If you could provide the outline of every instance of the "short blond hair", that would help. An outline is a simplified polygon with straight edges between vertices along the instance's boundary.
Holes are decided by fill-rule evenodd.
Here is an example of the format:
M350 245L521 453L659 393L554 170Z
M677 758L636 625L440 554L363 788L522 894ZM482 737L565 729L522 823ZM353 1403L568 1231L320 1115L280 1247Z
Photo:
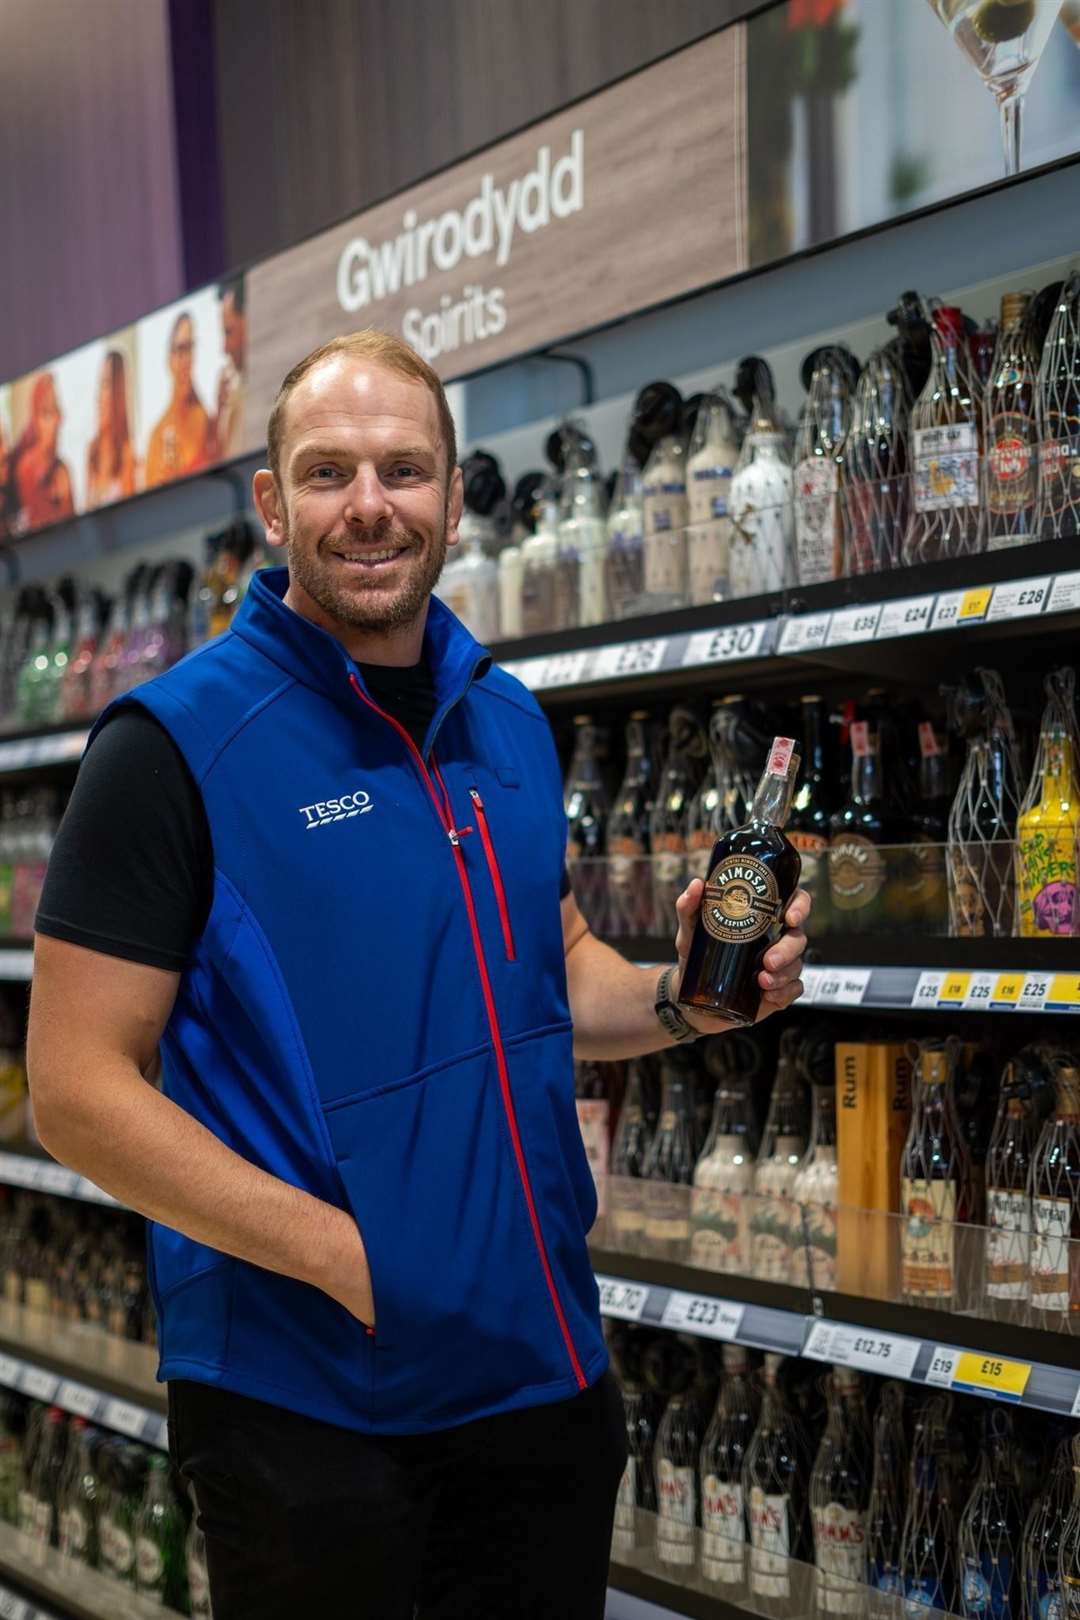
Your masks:
M447 478L457 463L456 430L440 378L413 348L397 336L373 328L369 328L336 337L310 353L292 368L281 384L270 415L267 431L268 463L276 481L280 484L280 468L285 412L292 393L301 381L322 362L340 355L376 363L407 377L420 381L429 389L435 401L441 439L446 451Z

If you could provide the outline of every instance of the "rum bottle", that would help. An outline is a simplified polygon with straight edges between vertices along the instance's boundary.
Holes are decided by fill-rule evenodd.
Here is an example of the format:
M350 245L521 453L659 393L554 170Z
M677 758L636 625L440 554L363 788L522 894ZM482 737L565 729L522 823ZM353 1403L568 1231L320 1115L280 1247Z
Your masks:
M839 1170L837 1160L836 1097L835 1079L811 1085L812 1116L810 1145L793 1181L793 1197L801 1217L805 1247L797 1244L793 1248L794 1278L816 1290L835 1290L837 1282L838 1223L837 1214Z
M1022 1548L1022 1579L1026 1620L1065 1620L1066 1614L1063 1577L1063 1560L1066 1555L1066 1532L1073 1498L1073 1475L1070 1439L1063 1439L1056 1447L1048 1481L1034 1502L1024 1525Z
M650 718L647 711L637 710L631 714L626 733L626 767L624 777L607 820L606 831L611 933L613 937L644 935L650 932L652 913L652 885L649 825L656 791Z
M1038 358L1031 350L1026 318L1030 295L1012 292L1002 297L1000 331L990 385L985 396L986 487L986 544L990 551L1038 538L1037 503L1038 428L1036 417L1036 382Z
M915 1302L927 1300L950 1306L961 1303L960 1254L957 1242L957 1227L971 1220L972 1177L970 1165L955 1107L954 1083L961 1042L955 1036L944 1042L926 1040L908 1047L913 1066L913 1113L901 1163L901 1294Z
M1039 526L1041 538L1076 537L1080 529L1080 270L1073 270L1061 292L1042 354L1038 377L1038 428L1040 445Z
M998 1108L986 1162L987 1240L985 1270L985 1294L994 1313L1022 1320L1028 1296L1032 1222L1029 1180L1037 1136L1032 1089L1028 1081L1026 1066L1018 1059L1007 1064L1000 1091Z
M644 1238L646 1252L661 1258L684 1258L690 1238L690 1192L696 1156L694 1139L695 1127L690 1070L691 1054L674 1048L661 1055L661 1100L659 1120L645 1166Z
M1010 1414L1003 1409L993 1411L985 1424L986 1434L974 1488L961 1515L959 1531L959 1584L964 1613L976 1620L1022 1620L1020 1562L1022 1524Z
M834 348L822 348L814 357L812 376L796 442L794 476L794 504L796 571L798 585L812 585L839 577L843 562L843 540L839 489L842 454L851 419L850 370Z
M908 565L967 555L979 550L981 422L976 390L970 368L963 311L953 306L938 306L933 313L933 363L926 384L912 412L913 496L902 560Z
M1032 1198L1032 1227L1030 1301L1037 1325L1066 1330L1080 1320L1080 1073L1071 1058L1061 1054L1052 1060L1055 1088L1055 1110L1043 1127L1032 1161L1029 1184Z
M933 1396L917 1417L912 1451L910 1491L901 1544L900 1571L905 1597L905 1613L917 1614L921 1608L939 1610L951 1615L955 1610L956 1521L953 1507L948 1428L951 1406L950 1396Z
M789 1559L808 1561L807 1509L809 1458L802 1427L789 1404L780 1378L784 1357L770 1352L765 1355L762 1404L759 1419L748 1448L742 1476L744 1500L748 1510L750 1542L748 1562L748 1587L755 1611L777 1614L788 1612L793 1589Z
M904 1428L904 1390L902 1385L890 1381L882 1389L874 1422L873 1441L873 1471L867 1511L867 1547L870 1620L897 1620L897 1598L903 1595L904 1584L901 1572L901 1549L906 1510L906 1491L908 1478L907 1449Z
M653 924L660 932L671 926L675 918L675 903L688 882L687 848L690 807L704 772L708 747L699 717L689 708L679 705L672 709L669 719L668 748L649 825L653 862Z

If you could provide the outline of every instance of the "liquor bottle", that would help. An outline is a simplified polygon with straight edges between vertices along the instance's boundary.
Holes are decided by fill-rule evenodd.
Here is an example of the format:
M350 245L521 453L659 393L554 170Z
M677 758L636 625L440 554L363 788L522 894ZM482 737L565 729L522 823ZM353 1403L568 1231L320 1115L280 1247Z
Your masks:
M949 816L948 877L951 934L958 937L1007 937L1013 934L1016 893L1015 829L1020 807L1018 756L1013 726L1000 677L993 671L980 669L974 690L963 684L952 696L957 729L968 729L968 752Z
M688 882L687 849L689 810L705 769L707 754L706 736L698 716L690 709L680 705L672 709L669 719L668 747L650 820L650 837L653 865L653 925L660 932L674 925L676 901Z
M794 508L797 582L801 585L812 585L839 577L843 564L843 533L839 490L843 448L851 421L850 358L829 347L816 351L809 389L796 443L794 475Z
M1075 537L1080 530L1080 327L1080 271L1074 269L1061 291L1039 365L1037 418L1040 445L1039 530L1042 538Z
M1040 1135L1031 1163L1032 1228L1030 1302L1037 1324L1065 1331L1080 1320L1080 1073L1070 1057L1058 1054L1051 1061L1055 1087L1055 1106Z
M784 433L780 429L774 410L761 403L745 438L731 485L730 504L732 529L729 567L730 593L735 598L781 591L792 585L794 574L793 476Z
M718 796L718 835L741 828L748 819L758 778L757 764L765 741L752 721L745 699L740 693L715 700L709 726L709 746L715 774Z
M917 1417L912 1452L909 1497L901 1544L900 1573L904 1588L906 1614L916 1615L924 1608L956 1613L955 1567L956 1525L952 1501L948 1428L951 1409L951 1396L932 1397Z
M790 1281L803 1247L802 1221L794 1193L795 1180L807 1147L808 1125L806 1087L797 1067L797 1056L802 1037L799 1029L787 1028L781 1037L776 1075L754 1177L750 1222L751 1236L751 1269L755 1277L773 1281Z
M879 572L899 566L901 546L906 529L909 500L908 473L908 437L909 395L904 370L889 344L869 357L859 378L854 395L851 426L843 447L841 470L841 497L844 519L844 571L852 576Z
M135 1569L137 1590L156 1605L178 1609L182 1600L184 1578L185 1526L182 1512L176 1500L169 1478L169 1460L161 1453L152 1453L149 1458L142 1501L135 1523Z
M723 1589L729 1597L744 1590L746 1579L746 1505L743 1492L743 1468L758 1416L756 1398L749 1374L749 1355L744 1347L726 1343L723 1347L723 1378L717 1403L701 1449L699 1473L702 1510L702 1539L701 1576L708 1583Z
M794 798L786 830L788 839L801 858L801 885L810 894L812 902L811 920L815 933L828 932L830 916L827 854L830 840L830 824L836 805L829 773L826 749L827 714L824 699L817 695L806 695L801 698L803 729L802 779Z
M696 416L687 466L688 516L687 547L689 598L692 605L724 600L728 596L731 529L729 510L731 484L739 453L734 404L721 389L705 398Z
M21 1472L22 1438L25 1431L25 1406L19 1397L10 1392L0 1396L0 1521L15 1526L18 1522L18 1500Z
M809 1498L816 1562L815 1606L817 1615L862 1614L866 1606L868 1510L871 1486L872 1445L860 1374L844 1367L835 1367L828 1380L828 1418L810 1477Z
M964 1614L976 1620L1022 1620L1020 1552L1023 1521L1018 1494L1011 1417L1004 1409L994 1411L984 1425L984 1438L975 1485L962 1513L959 1528L959 1582Z
M627 455L618 472L606 521L607 559L606 563L607 597L612 618L618 620L638 614L644 586L644 522L641 472L634 460Z
M17 677L16 690L16 712L18 725L25 728L39 727L47 723L46 707L49 697L49 662L54 608L53 601L42 592L37 601L26 653Z
M30 1402L27 1413L17 1494L17 1521L20 1549L25 1556L32 1556L36 1543L36 1501L32 1487L37 1460L44 1436L47 1408L36 1402Z
M1080 833L1080 781L1078 777L1074 729L1075 679L1072 669L1062 669L1046 677L1048 701L1041 722L1040 740L1032 775L1017 823L1019 930L1020 936L1039 939L1080 934L1080 891L1078 887L1077 838Z
M597 1218L606 1216L606 1189L610 1149L610 1104L607 1079L602 1065L588 1061L576 1064L575 1092L578 1123L597 1194Z
M63 681L72 658L75 617L77 612L77 588L73 578L66 576L58 582L52 596L54 619L45 678L40 691L40 717L43 723L54 724L63 719Z
M566 785L565 805L568 823L566 861L573 883L575 896L587 922L601 936L606 930L607 873L604 860L606 827L610 809L609 793L603 776L607 750L607 732L594 724L590 716L580 715L574 718L575 743Z
M559 520L559 488L557 480L551 478L544 483L539 498L539 510L534 531L522 544L521 623L524 636L545 634L559 627L555 608L559 550L558 528Z
M950 803L948 789L946 751L931 722L922 721L918 728L920 758L918 796L910 818L912 839L908 894L910 920L924 933L944 935L948 922L948 893L946 855Z
M1066 1620L1062 1561L1066 1546L1065 1537L1073 1496L1073 1475L1070 1439L1063 1439L1056 1447L1048 1479L1033 1503L1024 1526L1022 1550L1022 1573L1025 1620Z
M904 1430L904 1391L902 1385L889 1381L882 1389L874 1422L873 1439L873 1470L866 1519L870 1620L895 1620L898 1597L903 1595L904 1584L901 1572L901 1550L906 1508L907 1452Z
M654 1467L657 1508L656 1553L660 1563L689 1568L696 1563L695 1533L698 1520L698 1463L701 1446L698 1409L690 1389L671 1394L658 1429L654 1451Z
M188 1587L189 1605L191 1620L213 1620L207 1564L205 1535L198 1521L197 1513L193 1508L185 1549L185 1559Z
M954 306L939 306L933 310L933 361L929 377L911 413L913 494L902 558L907 565L967 555L980 549L980 496L981 416L969 361L963 312Z
M33 1536L39 1560L44 1557L44 1549L58 1544L58 1504L64 1472L67 1437L64 1412L58 1406L47 1409L29 1485L33 1506Z
M985 1294L994 1314L1022 1321L1028 1296L1032 1222L1029 1178L1038 1134L1028 1066L1019 1058L1007 1064L1000 1091L998 1108L986 1162L987 1239L985 1269Z
M1062 1578L1062 1594L1066 1620L1075 1620L1080 1614L1080 1436L1073 1435L1070 1448L1073 1479L1073 1495L1068 1517L1061 1539L1060 1567Z
M1026 318L1030 299L1026 293L1012 293L1002 296L1000 330L991 381L984 400L986 459L986 545L991 551L1037 538L1037 452L1036 387L1038 358L1032 351Z
M141 1505L147 1463L146 1454L140 1446L123 1444L116 1447L113 1456L113 1486L108 1499L108 1540L110 1551L111 1575L124 1584L134 1587L136 1580L136 1527ZM103 1525L102 1530L103 1548L106 1533Z
M907 1047L913 1067L913 1113L901 1163L901 1293L912 1301L931 1299L945 1306L962 1303L961 1253L957 1240L957 1227L971 1220L972 1172L955 1107L955 1073L961 1047L956 1036L942 1042L925 1040Z
M805 1245L794 1243L792 1253L794 1281L806 1283L815 1290L835 1290L837 1278L837 1214L839 1170L837 1161L836 1098L835 1079L812 1085L812 1118L810 1144L794 1178L791 1193L800 1214Z
M646 1252L657 1257L684 1258L690 1236L690 1188L695 1164L694 1116L689 1067L693 1055L676 1049L661 1054L661 1100L659 1122L651 1143L644 1173L644 1245Z
M792 739L775 738L745 826L720 837L713 850L699 918L694 931L679 996L682 1005L742 1024L755 1022L761 994L758 977L764 955L784 930L784 914L798 884L801 860L782 832L789 812L800 761Z
M722 792L718 779L715 753L710 748L710 758L704 775L688 809L687 822L687 866L689 878L699 878L703 881L707 880L712 851L721 832Z
M748 1448L742 1476L744 1501L748 1510L750 1545L748 1563L748 1588L755 1611L778 1614L788 1611L793 1588L788 1559L806 1561L809 1550L806 1524L809 1458L802 1427L787 1401L780 1376L785 1358L770 1352L765 1355L762 1404L759 1418Z
M749 1196L752 1192L756 1151L756 1130L749 1087L744 1077L721 1066L718 1075L710 1129L693 1177L691 1263L710 1270L744 1275L749 1272ZM712 1071L719 1058L715 1043L711 1043L705 1054L705 1063Z
M652 728L648 711L633 711L626 729L626 770L607 821L608 882L612 938L649 934L652 915L652 873L650 863L649 824L656 796Z
M58 1499L60 1549L66 1556L96 1570L99 1561L98 1515L100 1489L95 1454L96 1435L84 1419L77 1417L70 1421L68 1459Z
M440 599L459 618L476 640L485 645L499 638L499 571L497 561L485 552L480 534L474 529L462 535L439 581L437 592Z
M886 926L897 897L889 889L889 853L900 841L900 830L887 794L881 752L881 735L864 720L854 721L850 728L852 758L850 798L831 818L828 862L831 915L836 928L861 933L880 931Z
M627 1087L613 1142L611 1160L611 1226L616 1247L633 1252L639 1251L643 1244L645 1214L643 1181L646 1171L651 1141L642 1092L641 1059L629 1063Z
M576 446L567 458L562 491L562 513L559 532L560 553L577 558L577 600L572 604L574 616L569 622L590 625L604 622L608 616L606 585L606 528L600 505L600 491L591 456L580 446Z
M99 590L84 586L80 592L71 659L64 673L61 703L61 718L69 721L89 719L93 714L90 684L94 658L98 648L106 607L105 599Z
M671 433L657 443L644 469L642 487L644 566L644 591L650 610L657 611L685 606L688 594L686 532L689 516L686 474L686 445L680 436Z

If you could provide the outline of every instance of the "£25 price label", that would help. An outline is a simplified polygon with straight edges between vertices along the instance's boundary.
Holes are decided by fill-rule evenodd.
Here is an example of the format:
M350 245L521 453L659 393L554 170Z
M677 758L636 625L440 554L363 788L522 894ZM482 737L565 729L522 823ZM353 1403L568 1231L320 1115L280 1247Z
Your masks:
M1042 1011L1046 1003L1050 988L1050 976L1046 974L1028 973L1025 978L1018 1006L1020 1011Z
M911 1004L913 1008L936 1009L945 975L941 970L924 970L920 974L913 996Z
M1031 1365L975 1352L961 1352L952 1380L953 1387L1014 1402L1021 1400L1031 1373Z
M991 973L980 972L973 974L964 998L964 1008L970 1010L988 1009L991 1005L996 976Z
M662 1317L662 1326L674 1330L683 1330L722 1340L733 1340L741 1327L744 1306L725 1301L676 1291L672 1293L665 1306Z
M640 1320L648 1295L648 1287L622 1280L598 1275L596 1279L598 1285L601 1314L622 1320L635 1321Z

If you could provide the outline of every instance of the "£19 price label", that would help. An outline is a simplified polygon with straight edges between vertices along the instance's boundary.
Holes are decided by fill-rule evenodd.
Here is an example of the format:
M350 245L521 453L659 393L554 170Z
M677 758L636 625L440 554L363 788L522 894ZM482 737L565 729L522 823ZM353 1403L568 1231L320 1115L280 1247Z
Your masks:
M741 1325L744 1306L721 1300L673 1291L665 1306L662 1317L662 1326L677 1331L687 1331L703 1336L729 1341L735 1338Z
M598 1285L601 1314L627 1321L636 1321L640 1319L648 1296L648 1287L623 1280L598 1275L596 1279Z
M1000 1357L974 1352L961 1352L952 1380L953 1386L976 1393L980 1393L1015 1402L1021 1399L1031 1373L1031 1364L1012 1361Z
M960 1358L960 1352L948 1347L936 1346L925 1376L926 1383L943 1387L951 1386L954 1374Z

